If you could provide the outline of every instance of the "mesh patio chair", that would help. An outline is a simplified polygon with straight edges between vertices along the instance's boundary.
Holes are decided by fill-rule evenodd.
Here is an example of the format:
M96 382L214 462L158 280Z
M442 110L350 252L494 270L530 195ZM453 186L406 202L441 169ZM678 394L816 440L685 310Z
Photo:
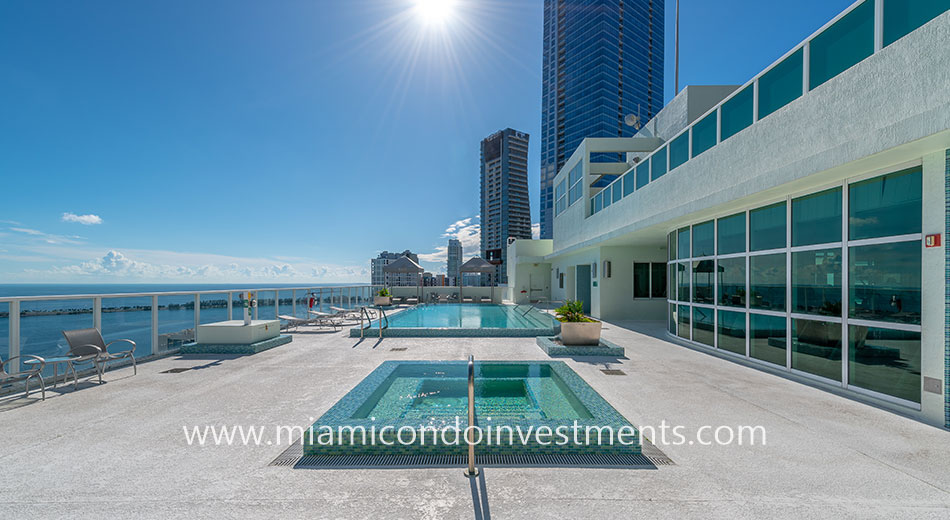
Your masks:
M15 356L5 360L0 359L0 387L18 381L23 381L25 385L25 392L24 397L28 397L30 393L30 379L35 378L39 379L42 393L42 400L45 400L45 383L42 375L42 371L45 366L45 361L41 357L29 355ZM27 366L31 367L27 370L22 370L15 372L8 372L7 368L10 363L18 359L28 359L36 362Z
M64 331L62 332L70 347L69 355L79 358L72 361L72 364L92 363L96 367L100 384L102 382L102 378L107 362L125 359L130 359L132 363L134 374L138 374L134 353L136 345L134 341L127 339L118 339L106 344L99 330L95 328ZM131 349L117 352L109 352L108 348L112 345L119 342L131 344Z

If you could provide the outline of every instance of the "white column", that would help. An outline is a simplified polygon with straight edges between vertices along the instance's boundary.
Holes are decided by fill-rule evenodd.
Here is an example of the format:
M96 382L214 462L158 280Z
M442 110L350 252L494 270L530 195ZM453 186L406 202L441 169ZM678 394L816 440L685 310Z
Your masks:
M233 319L233 293L229 292L227 294L227 318L229 321Z
M93 320L94 328L98 329L101 333L102 329L101 313L102 309L102 301L101 297L97 297L93 299Z
M195 338L197 341L197 329L200 323L200 295L195 293L194 298L194 324Z
M151 350L152 354L158 353L160 347L159 342L158 303L158 296L154 294L151 298Z
M297 301L296 293L296 289L292 289L292 315L296 317L296 299Z
M810 91L810 42L806 42L803 47L803 84L802 91L803 95L806 94Z
M9 355L7 359L20 356L20 301L11 301L8 306L9 314ZM19 360L15 360L9 365L11 371L18 372L20 364Z
M874 53L878 52L883 48L884 34L883 28L884 4L884 0L872 0L875 2L874 25Z

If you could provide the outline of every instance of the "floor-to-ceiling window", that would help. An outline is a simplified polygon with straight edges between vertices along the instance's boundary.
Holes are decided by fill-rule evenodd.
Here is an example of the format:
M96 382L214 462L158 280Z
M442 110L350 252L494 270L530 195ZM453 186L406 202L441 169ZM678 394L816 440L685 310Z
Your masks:
M875 396L912 406L920 405L921 371L921 264L922 172L919 166L883 175L854 179L835 185L674 230L669 235L669 333L696 343Z

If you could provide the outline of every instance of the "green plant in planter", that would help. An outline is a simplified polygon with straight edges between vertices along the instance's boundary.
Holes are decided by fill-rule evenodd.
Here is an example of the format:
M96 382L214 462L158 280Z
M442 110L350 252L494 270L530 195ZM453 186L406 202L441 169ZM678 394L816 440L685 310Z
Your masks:
M577 323L596 322L596 321L584 315L583 308L583 302L576 300L567 300L562 306L555 309L556 316L559 321L569 323Z
M391 296L391 294L388 290L387 288L382 288L384 289L379 290L377 294L378 296L383 297L387 297Z

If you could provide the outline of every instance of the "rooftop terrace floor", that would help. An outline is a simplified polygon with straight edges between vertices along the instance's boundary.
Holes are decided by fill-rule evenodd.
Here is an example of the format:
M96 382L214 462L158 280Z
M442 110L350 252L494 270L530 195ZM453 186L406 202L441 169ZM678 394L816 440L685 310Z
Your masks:
M397 338L360 340L301 328L290 344L252 356L175 356L139 365L137 377L127 368L106 373L107 384L81 383L79 390L49 391L47 400L0 399L0 518L93 516L150 518L203 517L545 518L654 517L754 518L870 516L947 517L950 513L950 433L854 401L661 340L663 323L605 324L604 337L625 347L627 359L571 360L565 361L634 425L682 424L691 438L701 425L763 425L768 433L766 446L658 445L676 464L653 470L542 468L484 468L480 479L465 479L461 468L427 469L307 470L268 466L287 446L187 446L182 426L207 425L309 425L384 360L463 360L472 352L478 360L545 360L533 338ZM623 370L626 376L604 375L605 364ZM178 373L160 373L176 367L205 367Z

